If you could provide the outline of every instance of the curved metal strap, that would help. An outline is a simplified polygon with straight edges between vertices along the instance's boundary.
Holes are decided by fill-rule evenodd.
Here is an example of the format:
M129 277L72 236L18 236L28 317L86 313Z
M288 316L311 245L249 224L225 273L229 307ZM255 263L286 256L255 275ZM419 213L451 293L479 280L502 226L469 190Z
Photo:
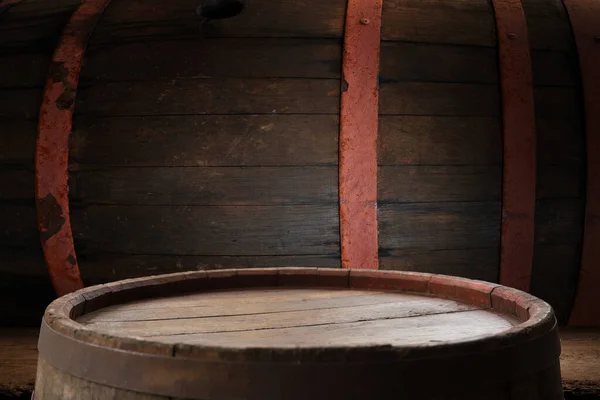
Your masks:
M570 19L577 47L582 78L585 109L587 156L587 182L585 223L581 267L577 292L569 324L577 326L600 326L600 267L600 2L596 0L563 0Z
M502 102L502 110L504 155L502 207L502 228L499 284L529 292L531 278L534 248L534 231L536 176L536 134L531 61L526 20L520 0L493 0L498 38Z
M46 83L40 110L35 165L36 172L35 181L39 231L46 261L55 290L59 296L84 287L80 276L70 223L68 189L68 159L69 143L75 98L83 57L89 38L100 16L111 0L84 0L71 17L67 24L53 56Z
M339 174L340 218L342 268L378 269L377 186L377 145L378 123L378 80L382 0L348 0L344 41L343 74L340 117Z

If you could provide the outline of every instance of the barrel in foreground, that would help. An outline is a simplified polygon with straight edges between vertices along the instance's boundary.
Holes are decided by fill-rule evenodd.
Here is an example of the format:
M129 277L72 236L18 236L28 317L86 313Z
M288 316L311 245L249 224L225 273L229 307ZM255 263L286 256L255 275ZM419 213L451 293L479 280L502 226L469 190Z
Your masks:
M149 399L384 399L393 398L448 399L562 400L559 362L560 346L554 313L548 304L526 293L490 283L438 275L401 272L305 268L275 268L189 272L133 279L87 288L59 298L48 307L43 321L39 347L40 353L35 394L37 400L98 398Z

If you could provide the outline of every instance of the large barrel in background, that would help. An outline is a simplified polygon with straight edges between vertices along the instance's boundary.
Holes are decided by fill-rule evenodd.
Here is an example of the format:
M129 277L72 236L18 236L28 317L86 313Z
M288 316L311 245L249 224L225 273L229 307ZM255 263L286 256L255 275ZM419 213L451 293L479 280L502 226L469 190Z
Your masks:
M72 226L79 265L86 285L173 271L229 267L300 266L339 267L338 144L345 1L249 1L241 14L225 20L201 21L195 13L197 0L113 0L102 16L90 40L77 93L70 149L70 197ZM492 5L488 0L423 1L419 0L384 0L379 82L378 195L380 268L441 273L497 282L498 278L501 223L502 161L501 109L496 26ZM534 83L537 138L537 198L532 293L553 304L560 321L567 322L577 282L582 242L584 202L584 132L577 56L568 17L560 0L522 0L529 28ZM39 36L40 17L24 13L30 8L51 9L49 2L32 0L17 4L0 16L0 29L17 17L22 21L1 44L7 48L24 41L40 61L14 73L13 67L24 53L2 52L2 74L1 115L3 148L1 158L10 179L2 184L3 251L8 254L2 270L26 286L30 276L46 281L40 253L33 201L32 158L41 90L53 46L43 53L37 38L51 44L49 32ZM72 4L68 3L64 15L55 10L43 17L59 31Z

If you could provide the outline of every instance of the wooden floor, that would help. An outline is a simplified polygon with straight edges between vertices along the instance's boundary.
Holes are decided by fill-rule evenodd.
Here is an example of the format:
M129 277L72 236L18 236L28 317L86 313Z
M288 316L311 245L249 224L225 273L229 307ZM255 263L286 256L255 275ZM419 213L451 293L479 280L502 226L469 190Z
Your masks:
M588 330L563 329L561 333L563 349L561 359L561 366L566 399L600 399L600 329ZM0 329L0 399L29 399L30 393L34 386L37 354L37 331L29 329Z

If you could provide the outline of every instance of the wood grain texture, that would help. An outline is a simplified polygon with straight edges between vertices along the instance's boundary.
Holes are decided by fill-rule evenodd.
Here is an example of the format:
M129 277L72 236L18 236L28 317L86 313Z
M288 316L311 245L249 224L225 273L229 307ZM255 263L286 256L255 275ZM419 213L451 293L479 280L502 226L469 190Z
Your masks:
M328 268L340 268L340 256L336 253L320 255L290 256L223 256L155 255L142 255L118 254L102 252L90 253L82 249L79 253L80 260L86 266L82 270L82 277L87 286L126 279L147 276L162 273L172 273L184 271L207 270L234 268L315 267Z
M441 166L419 166L405 165L403 166L383 166L379 168L378 189L378 200L380 204L390 202L445 202L468 201L494 201L499 200L501 187L501 167Z
M436 165L441 166L448 165L501 165L502 150L501 143L500 122L498 118L488 117L408 116L380 116L378 151L379 166L400 165Z
M331 254L339 251L339 233L337 206L277 206L262 207L258 206L216 207L190 206L169 207L153 206L140 207L134 206L88 206L84 210L72 209L73 228L79 248L103 252L150 254L195 255L274 255Z
M7 55L0 57L0 68L3 72L0 76L0 88L6 88L42 86L44 82L50 59L48 55L43 53L19 53L12 55Z
M175 340L179 343L190 343L202 341L206 344L223 344L236 339L247 345L267 344L271 340L269 347L288 344L301 345L326 345L343 333L345 342L370 344L387 342L417 344L427 340L428 335L439 336L446 325L463 321L461 332L445 333L445 340L460 337L468 332L467 326L478 335L504 330L512 326L511 319L490 313L478 311L472 306L461 304L454 301L398 293L392 294L342 290L288 290L299 296L283 297L278 302L270 296L272 289L256 289L231 292L168 298L147 305L143 302L104 308L80 317L78 321L91 329L154 338L154 340ZM369 325L378 326L366 337L359 338L360 330L369 329ZM403 323L401 333L395 330L399 325L401 319ZM245 299L243 304L238 303L241 295Z
M579 199L548 199L544 200L538 200L536 207L536 244L552 244L556 245L563 244L574 244L581 243L581 238L583 230L584 216L583 201Z
M0 164L9 164L21 166L26 165L32 167L34 158L37 122L35 121L12 120L14 121L0 121Z
M383 16L382 37L386 40L401 40L415 42L438 43L446 43L466 45L495 46L495 39L493 14L490 3L474 0L453 0L449 1L437 0L391 0L384 3Z
M81 379L66 373L54 367L42 358L40 358L37 366L38 374L37 372L35 393L36 397L61 399L68 400L86 400L91 395L98 399L105 398L118 398L124 400L170 400L167 397L144 394L137 392L122 390Z
M150 43L132 43L103 45L90 48L86 55L86 66L82 72L82 81L97 80L119 81L222 77L269 78L324 78L333 79L340 78L341 72L342 42L334 39L280 39L276 38L264 39L243 38L227 39L214 39L163 41L157 40ZM114 60L126 60L127 68L114 68Z
M16 204L6 202L0 206L0 218L2 229L0 229L0 244L7 246L24 246L39 247L39 234L37 230L35 202L33 198L29 198Z
M339 110L339 99L340 89L338 80L308 79L304 80L286 79L232 79L214 81L205 79L174 79L170 81L135 82L118 82L95 85L79 89L76 114L111 116L197 114L336 114Z
M572 45L571 31L568 18L561 0L521 0L527 21L530 40L532 49L536 49L564 51L571 49Z
M235 37L239 38L254 37L318 37L339 38L343 37L344 18L346 6L346 0L339 0L324 2L313 0L299 2L260 0L247 4L243 12L234 18L217 21L209 21L202 24L195 13L198 2L193 0L186 0L165 3L159 0L136 0L123 4L115 3L109 10L95 33L92 43L117 42L132 40L138 41L147 39L189 36L196 37Z
M496 84L498 82L497 55L493 48L418 43L396 42L383 41L381 45L380 79L384 81L451 82Z
M413 203L387 204L379 207L380 232L380 251L419 249L439 250L479 248L492 248L499 245L500 202L464 202L462 203Z
M0 109L0 120L18 121L27 120L34 120L37 118L39 111L39 107L42 97L43 88L16 88L14 89L4 89L0 91L0 102L3 106Z
M386 319L474 310L475 307L451 301L404 294L365 291L304 289L283 290L274 288L258 288L244 290L213 292L202 295L196 294L164 298L157 302L138 301L132 304L111 306L85 314L77 319L80 324L113 330L122 325L128 329L136 329L136 323L140 322L139 326L156 327L161 322L172 325L166 330L212 330L216 328L227 331L235 331L276 328L280 326L300 326L345 323L349 320L364 319L370 311L369 319ZM245 300L240 303L240 295ZM254 328L249 325L260 325ZM335 316L329 315L338 312Z
M493 85L465 84L455 83L431 83L395 82L387 83L383 82L380 87L380 114L407 115L452 116L498 116L500 111L498 88Z
M30 200L34 198L34 189L33 185L34 175L31 170L23 169L10 168L0 170L0 201L5 200L9 200L13 201L20 200Z
M7 329L5 328L0 331L0 353L3 354L3 361L0 365L0 375L4 378L0 384L0 395L4 395L8 398L13 397L25 396L33 390L35 382L36 366L38 354L36 345L38 337L38 331L34 329Z
M171 336L153 336L154 340L169 342L183 342L194 344L208 343L227 346L234 346L243 338L245 345L256 346L280 346L288 344L292 341L297 346L323 346L337 342L335 337L343 335L345 345L383 344L404 345L416 345L431 341L449 340L448 332L452 332L451 338L455 340L476 336L487 336L509 329L512 324L498 316L484 311L470 311L435 315L417 316L409 318L395 318L384 320L368 320L334 324L323 326L309 326L285 327L273 329L258 329L245 332L219 332L208 337L202 333L182 335L178 334ZM374 332L380 333L374 336Z
M337 204L337 168L333 167L300 167L278 168L271 167L239 168L132 168L93 170L81 171L71 175L71 186L70 195L71 201L88 204L157 205L179 206L184 205L221 205L226 206L267 205Z
M3 54L11 54L26 52L38 52L42 51L51 53L68 19L78 4L78 0L58 0L51 3L43 1L30 1L15 5L2 14L2 21L0 25L0 44Z
M90 118L76 117L70 148L72 160L90 165L114 166L246 166L315 165L337 165L338 133L338 115L325 116L319 115L271 115L261 116L249 115L244 117L232 116L174 116L166 117ZM120 146L113 146L118 141Z
M559 324L566 325L571 311L574 299L579 272L577 266L580 265L581 258L580 243L571 244L538 244L535 249L531 287L531 293L536 296L543 299L552 305L555 311Z
M385 270L397 270L439 274L456 276L492 282L496 281L498 277L499 248L487 248L485 249L443 250L430 251L428 250L398 250L380 251L380 269Z

